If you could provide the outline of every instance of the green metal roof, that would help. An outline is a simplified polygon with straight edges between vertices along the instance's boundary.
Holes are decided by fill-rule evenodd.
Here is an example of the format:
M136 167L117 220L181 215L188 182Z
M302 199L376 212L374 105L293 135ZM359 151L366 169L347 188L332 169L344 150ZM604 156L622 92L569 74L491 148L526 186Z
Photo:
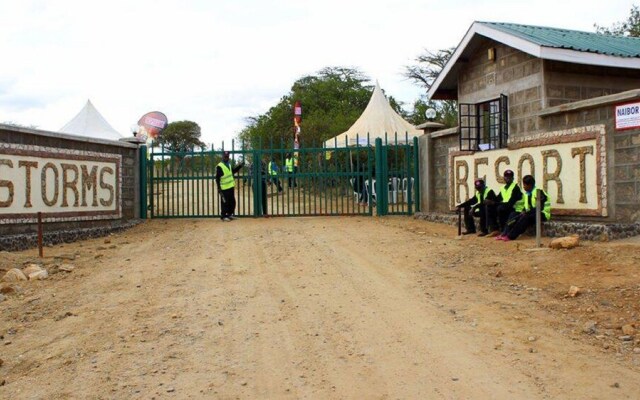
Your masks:
M584 52L595 53L619 57L635 58L640 57L640 38L607 35L596 33L545 27L507 23L485 22L479 22L479 23L539 45L548 47L566 49Z

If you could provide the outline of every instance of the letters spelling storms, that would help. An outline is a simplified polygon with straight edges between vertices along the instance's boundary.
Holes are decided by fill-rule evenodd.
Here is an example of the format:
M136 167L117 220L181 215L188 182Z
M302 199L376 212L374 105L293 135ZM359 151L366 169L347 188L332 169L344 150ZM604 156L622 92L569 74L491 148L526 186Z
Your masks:
M51 208L105 208L112 207L116 198L115 163L111 163L69 160L36 159L29 157L22 158L14 156L6 158L0 158L0 208L22 208L29 209L34 207L34 203L45 206L44 209ZM24 190L24 196L20 195L24 200L24 204L14 204L20 189ZM40 182L40 193L33 195L32 191L37 189L33 182Z

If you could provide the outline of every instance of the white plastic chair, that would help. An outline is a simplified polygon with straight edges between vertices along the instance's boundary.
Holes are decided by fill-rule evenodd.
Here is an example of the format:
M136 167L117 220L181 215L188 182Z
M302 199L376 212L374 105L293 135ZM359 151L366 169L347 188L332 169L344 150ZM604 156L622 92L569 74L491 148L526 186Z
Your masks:
M350 178L349 181L353 190L354 199L357 203L359 200L360 195L355 185L355 178Z
M365 179L365 186L368 196L368 203L370 206L372 199L375 205L377 201L376 193L375 189L375 185L376 181L372 179L372 187L370 188L369 182L368 178L366 181Z
M394 177L390 178L389 179L389 193L388 197L390 205L391 204L396 204L398 201L398 193L401 183L400 178Z
M408 187L409 189L408 182L408 178L403 178L402 180L402 184L403 200L408 203ZM412 199L415 199L414 180L413 176L412 178L411 176L410 180L412 195Z

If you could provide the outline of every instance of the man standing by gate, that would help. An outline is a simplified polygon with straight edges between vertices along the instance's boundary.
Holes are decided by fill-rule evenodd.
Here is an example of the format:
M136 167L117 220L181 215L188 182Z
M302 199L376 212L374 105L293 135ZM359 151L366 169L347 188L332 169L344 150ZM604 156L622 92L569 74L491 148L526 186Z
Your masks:
M216 166L216 182L221 201L221 221L228 222L235 218L234 214L236 203L234 191L235 183L233 175L237 172L244 166L244 162L240 162L237 166L231 168L229 158L230 160L230 154L228 151L224 151L222 161Z
M271 160L268 165L268 169L270 180L276 185L278 192L279 193L283 192L283 189L278 178L279 170L278 166L275 161L275 157L272 157Z
M292 156L291 153L286 153L285 164L286 171L288 178L288 188L297 187L295 176L296 170L297 169L295 156Z

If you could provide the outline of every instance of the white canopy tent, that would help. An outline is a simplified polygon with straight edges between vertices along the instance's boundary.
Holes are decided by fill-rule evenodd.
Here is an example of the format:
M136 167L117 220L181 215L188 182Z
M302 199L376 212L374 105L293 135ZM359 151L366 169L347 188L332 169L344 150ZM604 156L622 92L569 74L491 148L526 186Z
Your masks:
M93 105L89 99L80 112L70 121L64 126L60 130L61 133L66 133L86 137L113 140L118 140L124 137L112 127Z
M377 82L370 100L366 108L356 122L346 131L324 142L325 148L329 148L362 145L367 145L369 138L370 144L375 144L375 139L380 138L385 142L385 133L388 143L393 144L405 144L407 141L412 142L414 137L420 136L423 132L405 120L395 112L384 95L378 83Z

